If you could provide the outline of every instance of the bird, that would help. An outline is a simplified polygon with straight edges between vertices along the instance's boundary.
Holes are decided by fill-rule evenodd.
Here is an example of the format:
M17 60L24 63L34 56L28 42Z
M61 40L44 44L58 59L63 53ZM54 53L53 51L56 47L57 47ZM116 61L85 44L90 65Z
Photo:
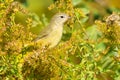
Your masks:
M45 27L39 34L36 38L31 41L34 43L40 44L39 43L43 45L41 46L49 45L48 48L52 48L56 46L60 41L62 37L64 23L70 19L71 18L68 14L64 13L58 13L54 15L51 19L49 24L47 24L49 25Z

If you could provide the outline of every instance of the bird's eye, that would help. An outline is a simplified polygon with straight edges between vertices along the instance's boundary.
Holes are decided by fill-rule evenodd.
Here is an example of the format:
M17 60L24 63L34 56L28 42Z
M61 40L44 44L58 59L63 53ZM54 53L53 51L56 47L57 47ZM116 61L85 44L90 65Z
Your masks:
M59 16L62 18L64 18L64 16Z

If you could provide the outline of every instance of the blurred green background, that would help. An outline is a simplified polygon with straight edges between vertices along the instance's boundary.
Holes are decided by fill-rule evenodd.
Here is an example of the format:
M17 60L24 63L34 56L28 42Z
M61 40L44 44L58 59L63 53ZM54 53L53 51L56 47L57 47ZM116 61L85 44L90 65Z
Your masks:
M104 18L108 15L113 13L111 12L119 12L120 10L119 0L72 0L72 5L73 3L74 8L80 8L84 13L88 17L81 19L81 22L83 22L87 25L89 26L94 25L94 21L97 20L104 20ZM31 14L36 22L34 24L34 28L31 30L36 33L38 33L41 31L38 31L42 29L38 29L45 26L46 26L50 20L50 19L54 14L58 12L56 9L48 10L48 7L52 4L56 2L58 0L43 0L45 1L41 0L15 0L18 1L28 10L33 13L35 14ZM24 19L24 15L23 18L20 14L16 20L16 22L20 23L25 24L25 21L22 19ZM39 20L42 21L42 26L39 21Z

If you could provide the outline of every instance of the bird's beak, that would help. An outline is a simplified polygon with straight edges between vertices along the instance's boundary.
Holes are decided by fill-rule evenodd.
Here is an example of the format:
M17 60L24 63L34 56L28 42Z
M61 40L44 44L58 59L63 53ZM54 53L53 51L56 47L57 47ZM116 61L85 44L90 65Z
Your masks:
M68 19L71 19L70 15L69 17L68 15Z

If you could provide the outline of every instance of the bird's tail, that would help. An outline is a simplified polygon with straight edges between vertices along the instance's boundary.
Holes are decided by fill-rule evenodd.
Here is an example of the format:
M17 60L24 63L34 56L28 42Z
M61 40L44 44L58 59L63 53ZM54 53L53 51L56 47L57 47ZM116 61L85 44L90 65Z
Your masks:
M35 44L37 43L33 42L30 42L32 43L26 44L24 45L21 51L21 53L24 53L33 51L35 48Z

